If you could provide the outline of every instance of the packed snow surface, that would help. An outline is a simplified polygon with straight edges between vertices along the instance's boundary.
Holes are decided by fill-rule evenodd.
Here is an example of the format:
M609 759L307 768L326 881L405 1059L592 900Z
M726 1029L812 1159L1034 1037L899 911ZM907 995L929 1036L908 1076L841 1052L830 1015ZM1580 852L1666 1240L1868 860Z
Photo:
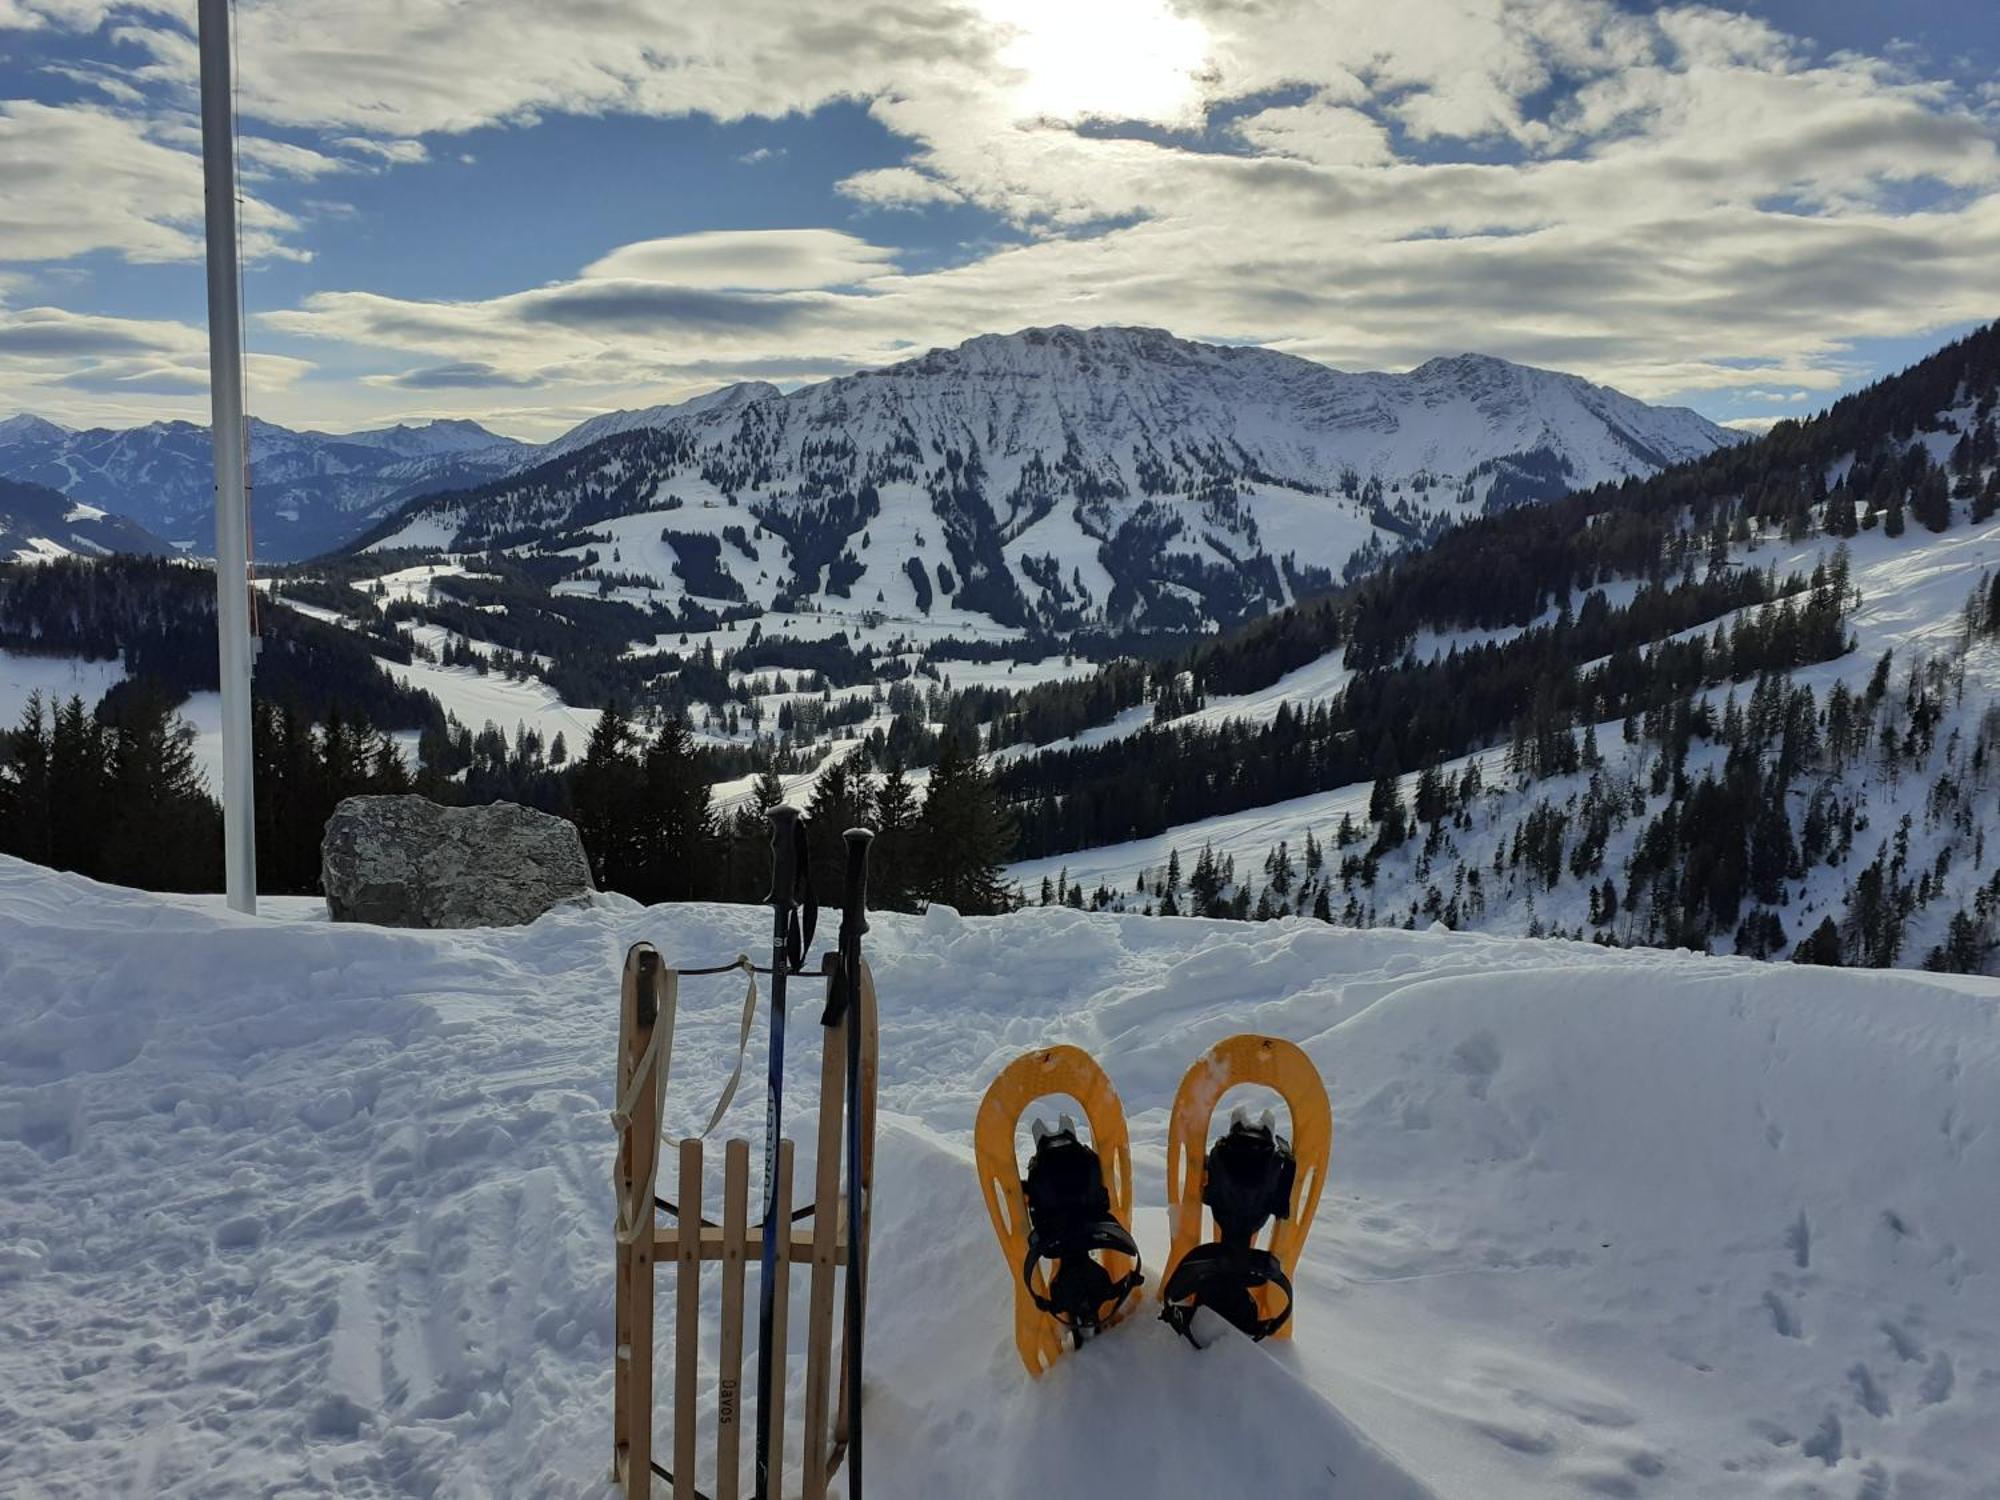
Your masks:
M1045 1497L1993 1496L2000 1397L2000 984L1899 972L1844 972L1480 936L1122 917L1043 909L996 919L878 916L869 939L882 1005L883 1106L868 1372L870 1495ZM641 937L686 963L760 950L768 914L746 907L639 908L609 897L521 929L437 934L325 925L303 901L248 920L204 900L130 893L0 859L0 1490L38 1496L604 1497L610 1426L610 1103L619 959ZM1022 1049L1065 1039L1103 1060L1132 1117L1140 1238L1155 1285L1162 1266L1165 1114L1180 1074L1208 1044L1243 1029L1296 1039L1326 1075L1337 1119L1330 1181L1299 1277L1296 1341L1191 1348L1142 1315L1031 1382L1010 1345L1010 1286L970 1170L969 1127L984 1084ZM740 988L729 978L685 983L667 1114L674 1132L697 1127L730 1064ZM795 986L790 1122L805 1147L817 1067L816 986ZM754 1087L724 1131L758 1134ZM661 1380L671 1369L671 1317L661 1320Z

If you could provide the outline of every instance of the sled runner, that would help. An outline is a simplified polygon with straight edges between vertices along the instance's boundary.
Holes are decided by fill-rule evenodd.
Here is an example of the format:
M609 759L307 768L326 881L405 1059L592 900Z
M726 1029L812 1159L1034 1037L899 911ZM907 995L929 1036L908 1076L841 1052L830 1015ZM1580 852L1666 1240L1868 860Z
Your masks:
M712 1500L695 1482L700 1440L696 1418L705 1373L701 1367L701 1279L707 1263L720 1264L721 1304L715 1407L713 1500L783 1500L785 1493L785 1370L793 1267L809 1266L803 1419L797 1493L805 1500L820 1500L845 1459L848 1494L859 1500L861 1338L873 1177L878 1049L875 990L859 941L865 929L866 831L849 833L848 897L838 953L825 953L817 971L826 981L815 1176L810 1203L794 1210L794 1142L772 1138L759 1222L751 1222L750 1143L738 1138L724 1143L721 1222L703 1202L704 1141L723 1119L736 1089L757 1003L756 975L771 974L774 1031L785 975L800 974L809 938L789 923L797 814L774 820L776 929L773 966L760 969L746 956L716 968L673 970L647 942L632 946L624 966L618 1050L616 1196L613 1481L629 1500L651 1500L656 1476L675 1500ZM681 977L739 970L749 975L736 1070L702 1133L676 1143L676 1198L659 1193L661 1122ZM655 1271L663 1264L673 1277L671 1464L657 1462L654 1453ZM847 1267L838 1388L832 1388L837 1271ZM759 1288L760 1306L746 1315L746 1269L768 1255L776 1270ZM747 1401L743 1376L746 1325L754 1326L759 1400ZM755 1408L755 1467L749 1485L742 1478L744 1413Z
M1014 1285L1015 1343L1028 1372L1040 1376L1062 1355L1065 1335L1077 1345L1119 1320L1143 1278L1131 1231L1131 1163L1125 1118L1117 1094L1099 1066L1079 1048L1063 1045L1024 1054L1003 1070L984 1096L976 1120L975 1150L982 1191ZM1036 1120L1031 1159L1024 1179L1015 1146L1023 1112L1037 1099L1055 1095L1073 1097L1082 1107L1089 1125L1087 1145L1067 1114L1053 1130Z
M1292 1276L1315 1213L1324 1181L1332 1135L1331 1110L1323 1081L1298 1046L1280 1039L1244 1033L1215 1044L1183 1077L1172 1108L1167 1161L1171 1250L1162 1288L1163 1318L1188 1337L1195 1311L1207 1306L1254 1339L1291 1337ZM1257 1122L1238 1109L1226 1131L1205 1147L1216 1105L1231 1087L1258 1085L1281 1094L1290 1112L1291 1140L1279 1134L1269 1111ZM1271 1231L1261 1247L1256 1240L1268 1222Z

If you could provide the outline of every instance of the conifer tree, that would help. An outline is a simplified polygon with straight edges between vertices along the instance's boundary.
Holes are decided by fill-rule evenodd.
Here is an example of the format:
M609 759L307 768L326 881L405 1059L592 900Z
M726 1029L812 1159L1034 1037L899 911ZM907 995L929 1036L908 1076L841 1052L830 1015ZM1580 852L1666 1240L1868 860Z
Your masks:
M871 855L871 901L880 909L905 911L914 909L919 875L914 862L920 810L915 792L907 779L900 758L892 755L875 799L874 820L877 836Z
M571 781L572 810L599 887L629 892L636 874L642 791L638 766L628 754L634 738L630 723L614 698L602 712Z
M692 736L681 720L666 719L643 758L640 835L635 886L627 892L647 903L701 899L714 891L717 853L710 789L705 770L695 752Z
M1012 818L1001 804L982 765L962 748L956 735L946 734L928 786L920 822L923 847L923 895L969 915L992 914L1010 909L1014 896L1003 880L1003 869L1014 848L1015 832Z

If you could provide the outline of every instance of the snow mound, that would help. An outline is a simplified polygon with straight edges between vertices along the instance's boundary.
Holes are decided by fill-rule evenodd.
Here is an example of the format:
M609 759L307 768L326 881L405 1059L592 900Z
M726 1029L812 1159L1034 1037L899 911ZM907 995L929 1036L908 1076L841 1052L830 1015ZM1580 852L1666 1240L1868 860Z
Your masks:
M997 919L877 917L871 941L883 1008L883 1117L870 1347L870 1494L892 1497L1756 1495L1988 1496L1999 1383L2000 984L1891 972L1856 974L1483 937L1119 917L1047 909ZM615 897L514 930L422 934L326 925L301 901L249 921L211 901L122 892L0 858L0 1488L13 1495L604 1497L610 1402L609 1108L618 962L641 936L694 961L760 949L766 915L748 907L638 908ZM1331 1178L1299 1278L1296 1341L1193 1350L1143 1316L1030 1382L1011 1350L1009 1273L992 1243L970 1166L969 1125L986 1080L1020 1049L1068 1039L1101 1057L1132 1115L1140 1238L1155 1285L1162 1266L1165 1113L1181 1071L1211 1041L1247 1028L1297 1039L1327 1074L1337 1120ZM716 978L684 984L668 1123L696 1129L732 1060L738 987ZM788 1096L793 1132L809 1148L818 997L806 987ZM724 1128L755 1134L754 1101Z

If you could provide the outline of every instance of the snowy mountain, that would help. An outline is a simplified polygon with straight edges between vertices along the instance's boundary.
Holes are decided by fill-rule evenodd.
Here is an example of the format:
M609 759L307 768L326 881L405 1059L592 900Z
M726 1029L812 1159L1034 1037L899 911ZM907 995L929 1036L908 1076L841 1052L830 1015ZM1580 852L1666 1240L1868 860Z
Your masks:
M728 412L748 403L780 396L779 388L766 382L747 382L723 387L679 403L664 404L636 410L614 411L587 420L525 457L521 467L529 467L577 452L605 439L636 430L667 427L706 412Z
M1153 701L1060 744L1011 747L999 773L1036 857L1015 868L1032 899L1262 917L1298 911L1353 926L1425 924L1840 963L1990 970L2000 963L2000 823L1994 797L2000 719L2000 324L1798 425L1654 479L1491 519L1372 579L1348 601L1280 615L1161 671Z
M54 490L0 478L0 562L13 561L33 562L66 555L91 557L114 553L169 556L174 548L131 520L70 499Z
M1556 942L1034 911L970 920L877 914L866 941L881 1001L881 1106L865 1391L869 1499L1476 1500L1991 1496L1999 1362L2000 984L1927 975L1838 973ZM769 912L693 903L642 909L612 896L521 928L445 933L327 925L317 902L277 901L245 919L212 898L146 896L0 859L0 1171L8 1188L0 1305L25 1334L0 1340L0 1388L19 1412L4 1447L10 1494L120 1494L171 1500L309 1492L390 1499L601 1500L611 1425L613 1065L620 956L640 938L691 964L761 950ZM1292 1341L1190 1348L1151 1315L1165 1252L1165 1128L1175 1082L1207 1045L1248 1028L1298 1041L1327 1079L1337 1124L1325 1194L1299 1269ZM1060 1041L1098 1055L1131 1119L1135 1230L1149 1276L1140 1313L1033 1381L1011 1348L1014 1277L985 1219L969 1141L981 1091L1023 1049ZM684 980L665 1122L670 1138L697 1130L734 1063L741 979ZM810 1178L818 1027L795 1027L786 1122ZM661 1274L660 1438L670 1433L672 1282ZM702 1303L704 1389L713 1393L719 1272L708 1270ZM788 1493L796 1495L804 1360L790 1360ZM714 1494L714 1395L703 1402L696 1484ZM745 1091L717 1134L760 1141L761 1108ZM759 1021L746 1071L762 1079L767 1028Z
M507 471L524 445L467 421L439 421L342 435L295 431L253 419L250 425L254 536L258 561L281 562L312 556L339 545L413 495L443 486L470 484ZM0 475L58 490L72 500L128 517L184 550L204 554L213 547L213 458L208 428L185 422L160 422L137 428L73 430L24 413L0 423Z
M512 479L417 501L362 545L463 551L490 547L597 559L575 577L633 590L630 602L746 603L758 609L848 608L916 621L949 614L1014 629L1200 630L1244 619L1330 583L1452 520L1635 475L1715 451L1735 437L1687 410L1653 408L1577 378L1472 355L1433 361L1405 375L1349 374L1267 349L1196 344L1150 328L1055 328L984 337L892 366L783 393L764 385L734 386L692 403L597 418L539 453ZM732 529L759 533L715 553Z

